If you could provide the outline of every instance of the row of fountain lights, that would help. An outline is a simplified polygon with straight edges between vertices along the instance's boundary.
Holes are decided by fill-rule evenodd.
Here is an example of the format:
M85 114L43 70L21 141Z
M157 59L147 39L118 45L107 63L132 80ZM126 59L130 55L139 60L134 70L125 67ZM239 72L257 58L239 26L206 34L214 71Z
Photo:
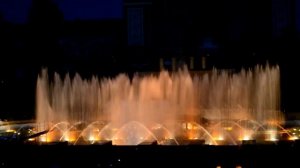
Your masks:
M288 135L288 140L296 140L300 138L300 127L293 127L295 128L283 129L279 132L283 133L287 133L289 136ZM39 141L43 143L51 142L51 139L47 138L47 134L44 134L37 138L29 138L28 141L33 142ZM265 132L271 136L265 140L269 141L278 141L277 134L276 136L277 132L276 130L268 130ZM64 141L73 142L77 141L79 137L75 138L75 135L74 137L69 135L70 134L65 134L60 140L60 141ZM243 135L237 140L242 141L247 141L252 140L251 133L243 132ZM183 127L185 127L187 131L199 130L200 128L199 127L195 127L192 123L188 123ZM100 137L92 135L88 136L88 141L92 144L95 142L100 141ZM20 130L8 129L4 132L19 136L21 134ZM217 135L212 136L212 140L217 141L224 141L225 139L223 135L219 134ZM192 134L188 136L189 141L190 140L199 140L200 138ZM233 127L229 126L230 127L223 127L224 130L229 132L233 130ZM28 133L29 135L34 133L36 131L33 129L28 129ZM211 145L217 145L217 143L208 143ZM100 132L100 130L96 128L95 132ZM113 140L117 140L119 139L115 139Z

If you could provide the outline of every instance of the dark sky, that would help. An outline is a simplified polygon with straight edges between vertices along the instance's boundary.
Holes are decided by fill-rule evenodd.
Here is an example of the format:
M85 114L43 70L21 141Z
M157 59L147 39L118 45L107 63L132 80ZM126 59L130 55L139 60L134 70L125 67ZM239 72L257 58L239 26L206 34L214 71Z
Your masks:
M122 18L122 0L53 0L56 2L63 13L66 20L71 20L80 19L84 20L91 19L101 19L118 18ZM31 0L0 0L0 11L4 17L4 19L14 23L25 23L27 20L28 11L31 5Z

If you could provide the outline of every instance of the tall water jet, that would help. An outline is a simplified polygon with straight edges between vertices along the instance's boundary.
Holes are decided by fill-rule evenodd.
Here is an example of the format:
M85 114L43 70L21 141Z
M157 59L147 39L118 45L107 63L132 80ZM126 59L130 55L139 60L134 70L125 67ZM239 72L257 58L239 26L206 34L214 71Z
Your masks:
M166 71L162 71L158 74L136 75L131 79L125 74L121 74L113 78L105 78L99 79L93 76L90 80L82 79L77 73L72 80L68 74L63 79L57 74L54 75L53 83L49 81L46 69L38 77L36 91L36 121L38 125L38 130L42 131L48 129L56 123L65 121L71 124L80 122L87 126L90 123L97 121L102 121L109 124L114 134L127 123L134 122L148 129L141 129L132 130L126 127L126 131L133 131L130 135L135 134L141 134L141 137L146 137L153 125L162 125L175 137L182 134L178 130L178 124L186 122L195 122L201 125L201 119L205 119L218 122L224 120L254 120L260 123L279 122L283 119L280 110L280 83L279 66L257 66L252 70L242 70L236 73L224 70L213 70L207 73L191 73L185 68L178 71L170 73ZM126 137L126 144L137 144L137 136ZM128 133L119 133L118 138L122 135L128 135Z

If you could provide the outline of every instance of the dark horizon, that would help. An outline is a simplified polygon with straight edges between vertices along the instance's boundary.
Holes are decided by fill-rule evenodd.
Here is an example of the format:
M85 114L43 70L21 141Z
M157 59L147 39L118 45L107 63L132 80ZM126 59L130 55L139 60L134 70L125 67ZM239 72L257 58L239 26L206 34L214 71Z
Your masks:
M118 19L123 18L122 9L123 4L121 0L78 0L74 1L70 0L51 0L63 14L64 15L64 19L69 21L80 20ZM33 4L36 3L35 0L5 0L0 2L0 13L5 20L14 24L26 24L29 20L28 21L29 16L29 12L31 9ZM50 2L49 0L45 0L45 2Z

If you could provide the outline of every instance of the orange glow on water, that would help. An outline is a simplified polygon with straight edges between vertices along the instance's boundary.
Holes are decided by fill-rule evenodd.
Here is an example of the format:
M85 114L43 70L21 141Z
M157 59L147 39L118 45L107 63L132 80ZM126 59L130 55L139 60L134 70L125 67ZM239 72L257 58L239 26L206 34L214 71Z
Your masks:
M277 137L277 131L275 130L269 130L268 132L267 130L268 136L266 139L268 141L277 141L278 140Z
M29 138L28 141L35 141L35 138Z
M47 142L47 140L46 136L41 136L40 139L41 142Z
M289 137L288 140L292 140L290 141L296 140L299 138L295 136L291 136L293 137Z
M189 133L188 136L189 141L190 140L195 140L200 138L194 133Z
M224 130L231 131L232 131L233 128L231 127L224 127Z
M246 140L246 141L251 139L251 136L246 134L247 135L244 135L238 139L241 141L244 140Z
M16 131L12 129L8 129L8 130L5 131L7 132L11 132L16 133Z
M219 136L214 136L214 140L221 141L225 140L224 139L223 135L217 135Z
M89 141L99 141L101 139L99 137L94 135L90 135L88 138Z
M72 142L76 141L76 140L78 136L77 134L79 134L75 131L71 131L67 133L64 139L65 141Z

